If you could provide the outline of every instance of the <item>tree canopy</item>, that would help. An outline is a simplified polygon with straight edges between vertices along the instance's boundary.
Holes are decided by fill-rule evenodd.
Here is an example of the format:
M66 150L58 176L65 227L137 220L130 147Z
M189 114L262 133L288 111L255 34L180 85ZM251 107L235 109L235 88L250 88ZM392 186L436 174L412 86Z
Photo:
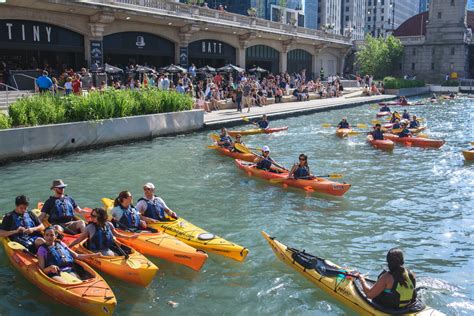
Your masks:
M403 45L399 39L391 35L385 38L381 37L373 37L368 34L361 49L356 54L356 64L359 66L362 73L372 75L377 78L382 78L386 76L391 75L396 71L397 66L400 61L403 54Z

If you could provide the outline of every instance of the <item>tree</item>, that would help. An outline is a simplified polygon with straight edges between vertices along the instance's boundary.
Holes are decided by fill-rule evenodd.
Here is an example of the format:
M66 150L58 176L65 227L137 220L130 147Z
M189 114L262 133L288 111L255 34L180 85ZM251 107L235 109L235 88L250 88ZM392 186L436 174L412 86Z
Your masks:
M366 38L361 50L356 53L356 63L360 68L362 73L372 75L377 78L382 78L386 76L391 75L396 71L397 66L401 59L403 52L403 45L399 39L391 35L386 38L380 37L376 38L369 35Z

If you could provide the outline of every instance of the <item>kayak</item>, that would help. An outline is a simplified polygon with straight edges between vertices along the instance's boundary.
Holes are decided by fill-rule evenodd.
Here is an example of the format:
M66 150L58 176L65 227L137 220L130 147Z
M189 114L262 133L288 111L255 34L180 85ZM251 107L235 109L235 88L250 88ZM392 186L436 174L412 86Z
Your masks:
M265 134L268 134L283 131L288 130L288 127L286 126L284 127L274 128L270 128L262 129L258 128L245 130L235 131L228 131L228 134L233 137L234 137L238 134L243 135Z
M345 137L346 137L351 134L353 130L349 128L339 128L337 129L336 130L336 135L342 138Z
M363 291L362 286L359 281L353 274L328 260L318 257L297 249L288 247L266 233L262 231L263 237L267 240L276 256L288 265L308 279L327 294L362 315L391 315L396 314L426 316L439 316L444 314L428 306L426 306L418 297L415 302L404 308L395 310L382 307L368 298ZM365 279L369 285L373 285L376 281Z
M112 315L117 303L115 296L112 290L103 278L89 266L84 262L76 260L75 265L76 270L82 279L72 277L66 284L60 283L50 278L40 269L37 257L33 254L27 251L21 244L11 241L7 238L0 238L6 253L12 265L29 281L35 285L47 295L63 304L76 308L85 314L96 315Z
M346 183L338 183L324 178L306 179L286 179L288 176L288 171L280 173L271 172L255 168L255 164L244 163L240 160L235 160L236 165L250 176L255 176L266 180L279 179L285 179L281 183L284 187L292 186L309 192L316 192L336 196L342 196L350 189L351 185Z
M120 247L123 252L127 254L128 258L124 255L118 256L103 256L95 258L89 258L83 260L93 267L125 282L135 284L139 286L146 287L150 284L158 271L158 267L140 253L129 247L117 241L115 246L116 248ZM89 254L93 252L85 247L86 239L79 244L71 248L78 253L83 254ZM76 239L80 235L70 235L64 234L63 242L68 245ZM120 251L117 249L111 249L113 250Z
M421 127L413 128L409 128L409 130L412 134L416 134L419 133L427 128L426 126L419 126ZM392 133L395 134L396 134L400 133L403 129L401 128L399 129L392 129Z
M445 142L445 141L441 140L437 140L425 138L415 137L406 137L400 138L399 136L387 133L385 133L384 138L388 139L394 141L392 142L400 143L406 146L418 147L429 148L439 148L443 146Z
M420 102L409 102L406 104L402 104L401 102L395 101L397 102L382 102L378 103L378 105L383 106L407 106L420 105L424 105L424 103Z
M228 241L218 236L208 232L196 226L181 217L177 219L169 219L169 221L148 224L148 226L155 229L175 237L185 243L195 248L215 253L239 261L244 261L249 251L248 249ZM102 202L107 208L114 203L112 200L103 197Z
M376 117L378 117L391 116L391 112L385 111L381 111L383 112L378 112L376 115Z
M196 249L188 245L172 236L159 231L157 232L152 232L140 231L138 238L126 238L118 237L117 239L122 243L134 249L143 254L163 259L167 261L180 264L188 267L196 271L199 271L207 260L208 256L205 252ZM117 228L115 229L128 237L133 235L135 233ZM110 210L109 205L104 204L107 210Z
M466 150L462 151L463 155L466 161L467 160L474 160L474 149L470 149L472 150Z
M367 140L374 148L386 150L393 150L394 148L394 142L390 140L374 140L373 136L372 135L368 135L367 138Z
M226 148L220 147L214 149L223 155L228 156L234 159L239 159L244 161L253 162L257 156L253 154L249 153L245 153L237 152L232 151Z

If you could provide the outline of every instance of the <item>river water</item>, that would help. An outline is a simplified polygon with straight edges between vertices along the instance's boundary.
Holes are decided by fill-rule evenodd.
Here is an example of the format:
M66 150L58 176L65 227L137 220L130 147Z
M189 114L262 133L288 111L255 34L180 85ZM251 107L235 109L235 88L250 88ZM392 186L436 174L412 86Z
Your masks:
M429 305L450 315L474 315L474 243L474 164L464 162L460 150L468 147L470 141L474 141L474 100L460 99L432 105L408 107L410 111L425 119L430 129L426 131L432 138L444 138L448 142L440 150L398 147L391 153L377 150L366 144L364 135L339 140L332 129L322 127L322 123L337 123L342 116L347 116L351 123L370 123L377 110L369 105L273 121L270 126L289 125L289 131L277 134L251 136L244 141L253 145L270 145L273 158L286 166L296 162L299 153L307 153L314 174L342 173L352 187L342 199L308 194L297 190L286 189L251 178L236 168L230 158L219 156L205 146L211 143L208 131L182 136L158 138L150 141L81 152L53 158L10 164L0 168L0 209L3 214L13 208L14 196L27 193L31 201L45 200L49 196L51 180L60 177L69 185L66 191L83 207L100 207L100 197L114 197L121 190L131 190L135 198L139 197L143 183L152 181L157 187L157 193L179 214L193 223L250 249L246 262L241 263L211 254L204 268L199 272L153 259L160 268L158 275L149 288L143 289L128 285L105 275L118 299L117 315L145 314L211 315L345 315L353 312L318 289L311 283L278 260L260 234L263 229L289 246L300 248L376 277L382 268L387 250L397 245L405 251L406 263L417 275L418 284L427 288L419 293ZM73 316L77 311L53 302L15 271L4 256L0 256L0 315L47 315L66 312ZM169 301L178 302L177 308L170 307Z

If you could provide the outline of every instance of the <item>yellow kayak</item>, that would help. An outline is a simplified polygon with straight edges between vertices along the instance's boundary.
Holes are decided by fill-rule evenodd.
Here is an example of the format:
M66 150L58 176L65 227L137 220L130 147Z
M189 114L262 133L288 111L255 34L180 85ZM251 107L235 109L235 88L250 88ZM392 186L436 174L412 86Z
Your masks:
M153 228L175 237L185 243L195 248L214 253L231 258L238 261L243 261L249 252L247 248L241 246L228 241L220 237L206 231L196 226L182 218L174 219L169 218L169 221L157 223L148 223L148 227ZM113 206L113 200L107 198L103 198L102 201L107 210Z
M463 155L466 161L467 160L474 160L474 149L470 149L472 150L466 150L462 151Z
M348 271L327 260L313 256L303 251L288 247L262 231L263 237L267 240L275 254L279 258L294 269L302 274L317 286L329 295L362 315L388 315L395 314L427 316L439 316L444 314L427 306L418 299L408 307L403 310L390 310L383 308L370 300L364 295L360 284L354 276ZM369 284L375 281L366 280Z

